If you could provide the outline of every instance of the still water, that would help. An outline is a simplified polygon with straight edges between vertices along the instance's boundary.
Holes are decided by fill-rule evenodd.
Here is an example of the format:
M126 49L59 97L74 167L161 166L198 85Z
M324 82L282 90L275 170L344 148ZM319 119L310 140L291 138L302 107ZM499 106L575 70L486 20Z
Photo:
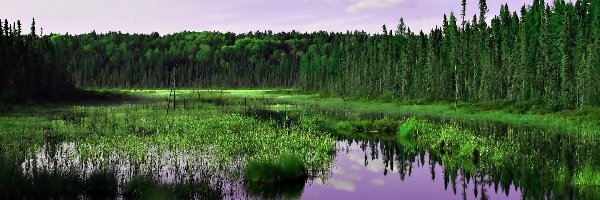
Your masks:
M303 183L260 187L250 186L241 180L229 177L242 167L242 162L235 161L225 166L211 162L211 152L147 152L148 160L139 164L126 157L113 156L107 160L81 159L76 150L76 143L48 144L22 162L11 165L0 163L2 183L8 183L0 188L2 192L20 191L39 192L35 197L47 197L44 189L50 187L66 187L50 197L63 198L74 198L61 192L71 192L70 188L84 186L99 190L98 192L88 191L84 197L119 198L126 197L127 182L133 178L142 176L149 177L160 184L166 184L172 189L184 186L185 197L200 199L212 199L219 196L228 199L420 199L597 199L597 188L589 187L584 190L576 189L569 182L561 183L551 182L544 180L545 168L522 161L515 161L516 165L472 173L459 168L445 167L441 158L427 151L414 152L406 150L396 140L340 138L336 144L337 150L330 168L323 176L316 177ZM4 180L10 173L23 174L24 180Z
M379 141L362 141L342 140L337 143L338 150L331 176L326 180L317 180L305 186L301 199L396 199L400 197L406 199L521 199L521 191L513 185L508 188L500 188L496 191L493 184L487 184L491 182L485 177L467 178L459 174L457 177L453 178L444 173L444 167L429 158L429 154L427 153L412 156L399 154L401 147L392 141L385 142Z
M408 199L522 199L521 190L511 183L501 186L487 175L463 175L460 170L452 172L444 171L444 166L427 152L417 153L404 152L396 141L340 139L335 146L337 150L330 172L325 176L299 184L257 188L249 187L239 180L224 180L233 170L241 168L234 163L226 169L211 166L207 155L199 154L179 154L171 152L149 152L147 162L134 164L125 157L112 156L110 160L81 160L75 148L76 143L65 143L50 147L45 145L37 153L20 164L21 171L32 178L39 178L39 172L58 171L60 175L88 179L96 174L108 171L113 171L118 185L124 185L134 177L141 175L148 176L162 184L178 184L193 181L199 182L208 177L222 181L219 186L223 191L222 196L227 199L396 199L400 197ZM107 196L123 197L122 187L116 187L114 193ZM106 197L107 194L92 194L87 197ZM196 197L201 198L203 195L200 190ZM217 186L214 181L212 187ZM37 187L46 187L39 184Z
M525 154L535 150L535 156L518 158L507 165L481 170L467 170L455 165L450 167L442 161L442 157L426 150L407 150L397 141L388 137L365 139L334 134L338 139L333 162L323 175L312 178L303 183L255 186L245 183L242 179L243 160L234 160L228 163L216 162L210 147L202 151L179 151L175 149L160 151L146 146L144 162L138 162L117 152L102 152L110 157L100 156L96 159L81 155L77 143L72 142L44 145L21 161L14 163L0 162L0 197L11 199L10 193L38 192L31 197L52 198L128 198L128 183L135 179L142 187L147 181L169 186L155 189L159 192L167 190L183 191L183 198L206 199L222 198L229 199L442 199L598 199L600 187L573 187L570 179L578 169L585 165L595 166L600 163L599 140L595 135L582 135L564 133L559 130L546 130L535 127L513 127L506 124L490 122L469 122L447 121L432 118L426 120L441 124L451 123L479 134L501 138L510 133L521 136L517 142ZM317 113L304 114L326 116L337 120L362 119L372 120L384 118L404 119L408 116L385 116L381 114L358 115L354 116L345 112L324 113L320 108ZM265 116L265 120L278 120L284 122L288 117L287 112L259 112L249 116ZM545 163L567 166L563 171L547 169ZM567 177L564 182L548 181L561 172ZM69 192L85 190L85 195L68 196ZM44 190L53 187L58 193L48 195ZM90 151L95 147L89 145Z

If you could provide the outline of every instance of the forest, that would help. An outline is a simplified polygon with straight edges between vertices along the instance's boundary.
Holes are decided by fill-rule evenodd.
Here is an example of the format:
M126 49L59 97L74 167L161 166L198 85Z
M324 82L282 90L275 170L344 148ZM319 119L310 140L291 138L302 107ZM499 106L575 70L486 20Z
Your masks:
M600 85L600 40L600 3L596 0L585 0L569 3L559 0L546 3L542 0L535 0L532 5L525 5L518 11L511 11L507 5L501 7L499 16L493 16L489 25L486 1L479 2L480 16L465 16L466 1L461 13L444 16L443 25L427 33L411 31L401 18L394 30L383 26L380 34L371 34L357 31L342 33L320 31L311 33L258 31L244 34L209 32L183 32L162 36L157 33L147 34L128 34L117 32L98 34L94 32L78 35L37 35L34 21L28 34L22 32L20 22L11 24L5 20L0 41L2 45L2 86L4 99L10 98L11 94L53 96L57 89L70 84L83 88L117 87L122 88L166 88L175 80L177 87L284 88L295 87L303 90L343 96L371 98L439 100L469 102L491 101L512 102L532 102L554 108L572 108L600 104L600 88L593 85Z
M208 31L193 32L183 31L170 34L110 32L106 33L58 34L45 32L33 18L28 31L20 21L2 20L0 26L0 199L383 199L399 198L422 199L598 199L600 192L600 128L600 0L581 0L574 2L537 0L516 10L503 4L497 16L488 16L487 0L478 0L479 15L466 16L467 0L461 0L461 12L440 16L441 25L426 31L413 31L400 16L396 27L382 26L379 34L360 31L332 32L289 32L255 31L244 33Z

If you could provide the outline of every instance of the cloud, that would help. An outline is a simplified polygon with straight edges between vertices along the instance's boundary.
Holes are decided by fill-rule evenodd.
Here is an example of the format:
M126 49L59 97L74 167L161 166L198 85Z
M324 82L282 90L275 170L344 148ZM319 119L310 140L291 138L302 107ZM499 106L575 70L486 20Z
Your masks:
M385 180L378 178L374 178L376 179L373 179L369 182L373 185L377 185L380 186L385 185Z
M350 6L346 8L346 11L350 13L355 13L365 9L384 8L386 8L401 4L406 2L408 0L356 0L355 3L351 4Z
M332 180L330 180L329 183L332 187L336 189L345 191L352 192L356 189L356 184L353 183L348 181Z

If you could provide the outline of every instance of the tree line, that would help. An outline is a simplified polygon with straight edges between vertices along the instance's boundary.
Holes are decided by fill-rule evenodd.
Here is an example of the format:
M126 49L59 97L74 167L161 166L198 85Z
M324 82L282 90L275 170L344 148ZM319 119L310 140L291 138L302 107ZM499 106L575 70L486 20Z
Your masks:
M3 51L10 51L1 62L11 62L11 73L50 69L39 65L59 66L54 75L60 75L65 69L71 76L56 77L81 87L163 88L176 81L178 87L228 87L232 88L281 87L297 87L304 90L338 95L371 98L388 98L396 100L420 99L471 102L491 101L512 102L532 102L558 108L571 108L589 105L600 105L600 0L582 0L572 3L556 0L550 4L540 0L534 0L532 4L522 6L519 11L510 11L507 5L503 5L498 16L493 16L488 24L488 8L485 0L479 0L479 15L465 16L466 1L462 0L462 12L457 16L453 13L444 16L443 25L428 32L412 32L402 18L394 31L383 26L380 34L371 34L360 31L340 33L320 31L311 33L258 31L241 34L213 32L184 32L166 35L153 34L126 34L118 32L99 34L94 32L78 35L50 35L46 36L24 35L9 26L10 34L3 34L3 38L13 38L10 46L2 45ZM31 77L11 81L13 89L16 82L47 79ZM21 55L47 55L42 59L38 58L31 60L27 56L15 57L15 53ZM1 88L9 85L4 78ZM17 53L11 49L25 49ZM22 48L25 44L35 48Z
M296 84L299 71L299 56L308 44L307 35L294 32L275 34L271 32L251 32L247 34L242 34L211 32L184 32L161 36L157 33L147 34L125 34L118 32L100 34L92 33L74 36L68 35L55 35L51 39L67 49L70 59L67 69L73 74L76 85L82 87L113 87L154 88L169 87L173 79L178 87L223 87L236 88L245 87L249 88L260 87L292 87Z
M519 12L511 12L507 5L503 5L498 16L493 17L489 26L487 22L487 6L485 0L479 0L480 14L468 20L465 14L466 1L462 0L463 9L458 20L454 13L444 17L443 25L432 30L429 34L412 32L401 19L395 31L390 31L384 26L381 34L372 35L356 33L347 35L329 44L319 45L317 51L310 51L301 55L301 70L300 85L307 90L327 92L353 96L374 97L385 96L396 99L419 99L475 102L488 101L520 102L527 101L534 102L556 108L571 108L588 105L600 105L600 99L600 0L581 0L574 3L566 3L562 0L555 0L552 6L541 0L534 0L532 5L522 7Z
M5 102L15 102L24 100L39 99L60 99L75 91L72 81L65 68L68 60L57 56L60 55L61 49L50 41L47 36L40 37L36 34L35 19L33 20L29 33L23 33L21 21L10 23L5 19L3 23L0 22L0 103Z

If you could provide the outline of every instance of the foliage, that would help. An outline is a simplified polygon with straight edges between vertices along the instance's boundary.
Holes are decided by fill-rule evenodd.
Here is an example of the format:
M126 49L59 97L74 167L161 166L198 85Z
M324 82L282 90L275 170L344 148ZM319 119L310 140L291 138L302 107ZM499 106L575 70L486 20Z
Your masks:
M253 160L248 163L245 168L245 179L248 181L263 183L281 183L293 181L303 181L307 178L306 169L302 160L297 156L288 154L284 154L275 159L268 161L259 161Z
M476 132L462 128L457 124L435 124L427 121L410 118L400 125L398 132L399 142L412 151L426 149L440 157L446 169L461 169L468 173L476 173L496 170L500 168L518 166L527 166L533 168L544 168L543 172L538 172L544 176L546 181L561 182L568 182L578 187L587 186L596 186L600 183L596 164L588 164L596 162L597 157L587 149L598 144L597 133L582 132L578 133L551 132L547 130L540 132L528 130L524 131L518 131L514 129L501 129L500 133L487 133L483 129ZM575 153L576 161L565 155ZM569 166L579 166L574 169L569 169ZM557 150L557 148L568 150ZM494 131L492 128L487 131Z
M573 184L581 186L600 186L600 172L595 168L588 165L589 166L584 166L581 170L574 175Z
M116 32L97 34L36 36L35 31L26 36L22 35L20 25L11 26L5 21L1 40L2 44L5 66L0 73L7 76L0 85L4 99L37 94L55 95L71 84L65 70L72 74L74 84L81 87L166 88L173 78L179 87L297 87L307 91L316 91L326 96L344 96L406 101L497 102L501 105L508 102L535 102L535 112L553 111L600 104L600 89L588 85L599 85L598 55L600 3L596 0L571 2L555 1L551 7L539 1L521 7L519 12L511 12L507 5L502 5L498 16L487 16L487 1L483 0L479 2L480 13L470 21L463 15L459 24L453 12L444 16L443 25L428 32L412 32L401 18L397 30L375 34L361 32L331 33L322 31L310 33L258 31L241 34L212 32L184 32L161 36L157 33L147 34L127 34Z
M373 135L374 134L395 134L397 129L398 125L397 121L392 119L386 118L371 120L365 120L343 121L338 121L334 123L333 127L338 133L349 134L364 133Z
M416 139L419 134L420 136L419 132L426 132L431 131L431 130L426 121L422 120L418 120L414 118L409 118L400 125L397 132L399 139L405 139L412 140Z
M7 104L20 103L34 99L62 99L72 95L76 91L65 66L68 60L64 59L57 59L60 55L50 41L48 36L38 36L36 32L35 23L35 19L33 20L30 34L22 33L21 21L11 24L5 18L3 26L0 19L0 105ZM5 109L4 105L0 110Z
M1 116L0 127L0 155L17 163L23 162L55 145L72 144L73 150L72 154L82 163L90 162L99 167L110 166L113 160L129 163L133 166L153 165L166 154L190 158L188 165L201 165L188 167L200 168L209 172L220 172L219 179L227 177L233 179L242 178L246 163L257 162L285 162L282 172L298 173L300 168L304 176L316 177L326 172L331 163L335 145L334 138L320 131L317 121L309 117L303 117L289 127L278 126L274 119L262 120L240 114L238 105L217 106L198 101L190 100L195 93L181 93L181 98L187 98L186 106L166 112L164 103L148 98L146 102L136 104L92 105L67 106L37 111L28 115L23 115L16 111L6 116ZM158 191L166 191L169 196L178 188L163 187L160 183L150 185ZM55 169L58 172L70 171L71 167ZM143 195L132 192L137 189L131 189L132 196ZM157 91L151 95L164 95ZM43 171L47 169L37 169Z

